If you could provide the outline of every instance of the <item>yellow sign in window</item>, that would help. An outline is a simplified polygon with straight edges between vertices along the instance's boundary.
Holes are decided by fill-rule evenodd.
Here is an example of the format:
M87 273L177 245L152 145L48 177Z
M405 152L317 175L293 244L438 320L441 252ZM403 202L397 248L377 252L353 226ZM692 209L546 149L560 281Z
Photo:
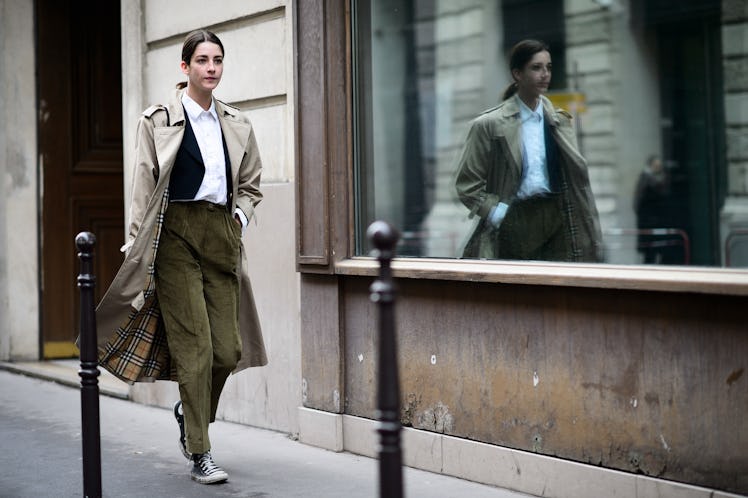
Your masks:
M554 107L563 109L574 115L586 112L587 109L586 104L586 99L584 94L580 92L550 92L546 95L551 101L553 103Z

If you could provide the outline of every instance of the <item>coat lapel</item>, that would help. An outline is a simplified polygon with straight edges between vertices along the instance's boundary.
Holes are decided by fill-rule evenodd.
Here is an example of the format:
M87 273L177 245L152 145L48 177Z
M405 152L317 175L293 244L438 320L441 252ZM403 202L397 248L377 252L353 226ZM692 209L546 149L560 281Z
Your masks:
M521 139L520 135L521 123L519 116L519 108L515 99L519 97L514 96L503 107L502 112L502 116L504 120L504 135L511 154L514 167L521 177L522 167Z
M170 173L175 161L177 153L182 142L185 132L184 119L185 121L184 109L181 103L181 97L184 90L176 90L175 97L170 102L168 106L168 121L166 126L158 127L154 127L154 142L159 170L159 178L157 184L156 190L160 191L168 184Z
M544 110L544 115L557 144L568 156L573 161L579 165L584 165L585 161L577 149L576 145L569 142L574 138L567 137L560 125L559 117L557 112L553 107L552 102L542 95L542 99Z
M166 127L158 127L154 129L154 140L159 169L159 177L156 191L160 190L163 183L168 184L170 173L173 166L184 135L184 126L170 126Z
M248 143L250 130L250 125L237 119L237 110L231 108L216 99L217 112L228 151L234 188L236 188L239 170L245 151L244 146Z

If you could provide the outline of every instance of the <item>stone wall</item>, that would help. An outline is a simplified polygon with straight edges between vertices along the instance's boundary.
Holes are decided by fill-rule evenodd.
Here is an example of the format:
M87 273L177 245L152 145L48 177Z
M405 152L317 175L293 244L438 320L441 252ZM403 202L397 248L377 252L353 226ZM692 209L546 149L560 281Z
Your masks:
M0 65L5 69L0 72L0 361L36 360L39 354L38 241L37 166L34 17L33 3L8 0L0 0Z

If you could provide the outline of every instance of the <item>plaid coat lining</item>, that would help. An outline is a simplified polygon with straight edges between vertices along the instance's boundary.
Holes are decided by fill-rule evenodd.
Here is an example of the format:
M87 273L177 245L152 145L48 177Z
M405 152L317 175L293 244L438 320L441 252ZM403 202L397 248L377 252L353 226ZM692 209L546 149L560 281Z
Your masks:
M129 383L141 381L176 380L176 372L172 364L166 338L165 330L155 290L155 261L165 214L168 203L169 192L168 187L164 190L154 230L151 256L144 293L144 302L140 309L132 307L127 318L100 351L99 358L100 365L120 379Z

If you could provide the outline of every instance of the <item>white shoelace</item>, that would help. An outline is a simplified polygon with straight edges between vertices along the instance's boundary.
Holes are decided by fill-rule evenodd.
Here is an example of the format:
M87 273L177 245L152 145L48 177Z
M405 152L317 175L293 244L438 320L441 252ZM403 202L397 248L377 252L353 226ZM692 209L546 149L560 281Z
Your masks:
M223 473L224 471L214 463L210 452L207 452L198 459L198 464L203 473L207 476L210 476L216 473Z

